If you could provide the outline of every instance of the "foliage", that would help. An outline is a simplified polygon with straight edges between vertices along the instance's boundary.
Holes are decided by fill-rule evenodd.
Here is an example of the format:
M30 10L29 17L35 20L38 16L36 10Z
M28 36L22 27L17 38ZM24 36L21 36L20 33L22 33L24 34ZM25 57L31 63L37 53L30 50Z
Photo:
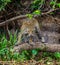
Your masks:
M3 10L4 10L5 6L12 1L10 0L0 0L0 11Z
M45 0L34 0L31 5L31 10L33 11L37 10L41 10L42 7L45 3L46 5ZM51 3L47 5L51 5L51 8L56 8L56 7L60 8L60 3L57 3L57 0L52 0L49 2Z
M33 18L33 15L31 14L26 14L27 17L31 19Z
M38 51L36 50L32 50L32 54L35 55L37 55Z
M36 15L40 15L41 13L41 11L40 10L36 10L31 14Z
M56 6L60 8L60 3L57 3Z
M10 40L8 41L3 33L3 37L1 34L0 37L0 59L3 60L11 60L12 58L11 50L13 47L17 39L16 38L16 34L15 32L14 37L11 33L10 36Z
M41 11L39 10L34 11L32 14L26 14L27 17L31 19L32 19L34 15L40 15L41 13Z
M60 59L60 52L56 52L55 51L54 56L56 59Z
M40 51L40 49L26 50L24 50L20 53L13 53L13 47L16 42L17 38L16 40L17 36L16 38L16 32L13 36L10 32L10 40L8 41L5 36L4 34L0 35L0 60L12 60L21 61L22 62L26 60L33 59L38 56L39 56L39 59L46 57L47 57L46 62L49 62L47 61L54 59L52 58L56 59L54 58L59 59L60 59L60 53L58 52L53 53L49 52L43 52L41 56L38 55Z
M40 9L45 2L43 1L45 0L34 0L31 5L31 9L34 10Z
M52 5L52 8L56 8L56 7L60 8L60 3L57 3L57 0L56 1L52 1L51 0L50 5Z

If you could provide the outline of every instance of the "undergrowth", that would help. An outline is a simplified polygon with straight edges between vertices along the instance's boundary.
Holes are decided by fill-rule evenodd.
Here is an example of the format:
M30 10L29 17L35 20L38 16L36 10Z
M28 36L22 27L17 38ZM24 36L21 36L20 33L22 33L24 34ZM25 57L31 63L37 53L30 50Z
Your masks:
M41 52L40 49L26 50L24 50L20 53L13 53L13 47L15 44L17 40L16 33L14 35L10 34L10 38L9 42L6 38L4 34L0 35L0 60L4 60L4 61L8 60L6 61L11 60L22 61L22 62L27 60L34 59L39 61L43 58L48 58L48 60L50 60L55 59L59 61L60 59L60 52L53 52L55 53L47 52ZM41 53L42 53L42 54L41 55Z
M30 6L30 8L32 11L39 10L43 7L44 4L46 4L45 0L36 0L32 1L32 2ZM0 0L0 11L5 10L6 5L14 1L10 0ZM60 8L60 2L56 2L59 0L50 0L50 2L51 3L47 4L51 6L51 8ZM20 1L20 0L15 1L18 2L16 3L20 5L18 6L21 6Z

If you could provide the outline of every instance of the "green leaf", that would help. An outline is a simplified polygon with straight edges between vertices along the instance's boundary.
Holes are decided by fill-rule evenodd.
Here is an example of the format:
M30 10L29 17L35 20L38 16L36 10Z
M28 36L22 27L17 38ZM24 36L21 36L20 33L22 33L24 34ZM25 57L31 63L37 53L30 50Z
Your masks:
M57 5L60 9L60 3L57 3Z
M54 5L55 3L56 2L52 1L51 0L50 5Z
M33 15L31 14L27 14L25 15L31 19L33 18Z
M13 57L14 59L18 59L19 57L19 53L14 53Z
M0 0L0 11L3 10L4 10L5 6L10 2L12 1L10 0Z
M37 10L32 13L35 15L40 15L41 13L41 11L39 10Z
M36 50L32 50L32 54L35 55L39 52Z
M55 58L58 58L56 59L60 58L60 52L55 52L54 54Z

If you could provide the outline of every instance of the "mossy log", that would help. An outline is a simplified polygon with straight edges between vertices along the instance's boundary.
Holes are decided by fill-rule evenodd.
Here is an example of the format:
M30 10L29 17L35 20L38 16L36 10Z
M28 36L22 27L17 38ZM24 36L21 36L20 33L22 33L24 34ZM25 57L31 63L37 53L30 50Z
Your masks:
M31 45L27 43L25 43L21 45L16 46L12 49L14 49L14 52L21 52L23 50L30 50L39 48L40 50L45 51L55 52L57 52L55 51L60 52L60 44L52 44L44 43L46 44L39 42L35 42L37 43L31 43Z

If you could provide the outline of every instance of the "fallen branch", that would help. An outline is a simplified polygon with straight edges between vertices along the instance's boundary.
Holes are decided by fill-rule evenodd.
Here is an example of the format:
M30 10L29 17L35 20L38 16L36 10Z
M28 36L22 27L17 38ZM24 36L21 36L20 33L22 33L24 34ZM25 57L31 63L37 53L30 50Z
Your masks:
M27 18L27 16L25 15L20 15L15 17L14 17L5 21L1 23L0 22L0 26L6 25L7 22L7 24L13 21L14 20ZM46 15L49 14L49 13L60 9L60 8L56 8L58 9L52 9L45 13L40 14L42 15ZM36 17L37 17L37 15L33 16ZM38 16L40 16L39 14Z
M14 52L21 52L23 50L30 50L39 48L40 50L45 51L56 52L54 51L60 52L60 44L50 44L46 43L46 44L39 42L35 42L37 43L30 43L34 46L29 45L31 44L25 43L21 45L16 46L12 49L14 49Z

